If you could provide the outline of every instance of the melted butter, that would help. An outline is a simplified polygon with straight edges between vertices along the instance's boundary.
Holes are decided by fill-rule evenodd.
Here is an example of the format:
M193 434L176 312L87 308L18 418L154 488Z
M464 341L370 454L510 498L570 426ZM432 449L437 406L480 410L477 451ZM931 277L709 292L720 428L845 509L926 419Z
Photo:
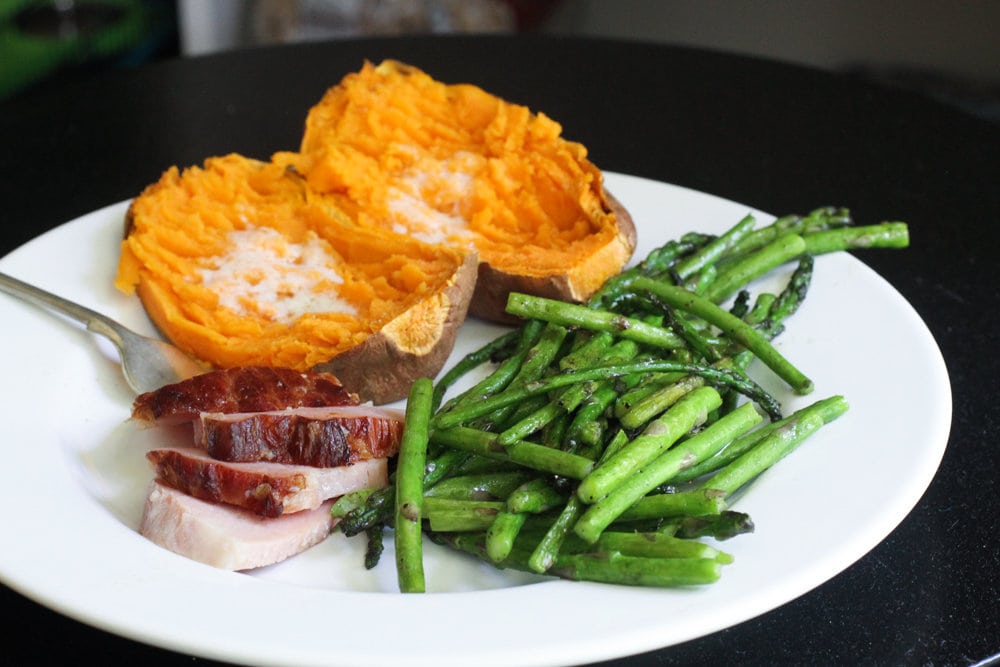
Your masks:
M388 209L393 221L393 230L397 233L409 234L425 242L433 244L462 242L465 246L471 244L471 234L468 221L462 214L462 204L473 195L474 175L482 159L470 152L459 151L441 160L421 153L415 148L407 151L405 147L398 149L414 161L392 177L388 195Z
M290 323L307 313L331 313L357 314L356 308L339 296L337 286L343 284L343 278L336 269L330 249L320 238L312 237L301 243L292 243L276 230L267 227L229 231L230 251L213 259L214 265L200 270L203 285L219 297L219 305L243 316L254 315L277 322Z

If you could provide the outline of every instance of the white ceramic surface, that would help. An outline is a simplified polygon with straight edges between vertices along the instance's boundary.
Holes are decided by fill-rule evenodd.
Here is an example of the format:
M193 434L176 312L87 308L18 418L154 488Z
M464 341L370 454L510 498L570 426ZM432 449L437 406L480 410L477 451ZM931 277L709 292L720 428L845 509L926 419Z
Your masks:
M715 585L697 589L657 590L549 580L495 569L428 544L426 553L427 595L398 595L390 538L381 564L371 572L362 568L363 538L349 540L338 534L300 556L248 575L218 571L156 547L135 532L150 473L143 454L164 436L156 431L140 431L127 421L132 397L117 367L113 349L78 326L4 295L0 300L5 352L0 358L0 384L4 398L4 484L0 485L0 503L11 509L0 520L5 538L0 554L0 580L41 603L85 623L144 642L205 657L264 665L560 665L609 659L666 646L717 631L773 609L828 580L872 549L905 517L930 483L946 446L952 410L948 375L936 343L916 312L887 282L851 255L820 256L808 299L776 342L779 348L817 383L813 396L794 397L759 367L755 375L790 410L833 393L846 396L852 409L755 482L735 507L753 517L757 531L721 544L735 559ZM112 288L125 202L76 219L38 238L0 260L2 270L108 314L147 334L154 331L136 299L123 296ZM606 176L609 189L632 211L639 233L638 260L657 245L688 231L722 232L750 211L746 206L670 185L613 173ZM453 361L502 329L472 320L462 328ZM773 216L754 211L762 225Z

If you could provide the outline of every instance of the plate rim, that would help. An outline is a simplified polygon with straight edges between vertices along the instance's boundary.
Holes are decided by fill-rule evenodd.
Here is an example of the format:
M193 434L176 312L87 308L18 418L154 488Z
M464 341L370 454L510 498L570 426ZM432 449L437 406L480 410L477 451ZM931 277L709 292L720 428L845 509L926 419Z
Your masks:
M700 632L665 643L638 630L631 636L620 635L602 651L589 650L586 654L571 657L590 661L620 657L667 646L706 635L768 612L809 591L832 578L862 557L890 534L914 507L933 478L946 448L953 411L951 389L946 365L932 334L911 304L880 275L855 257L849 259L856 262L886 289L902 302L922 328L921 333L937 356L930 360L945 380L941 389L946 395L944 410L935 420L936 439L941 440L936 459L929 457L919 479L908 490L906 502L895 510L893 517L870 529L864 541L868 545L849 562L839 563L837 568L804 589L795 585L775 596L781 600L746 617L737 612L721 615L716 623ZM106 613L99 618L72 603L36 586L25 585L2 566L7 561L0 560L0 581L19 593L77 621L132 639L171 650L220 659L274 664L321 664L332 656L306 652L289 657L289 663L277 654L260 655L259 650L249 650L231 642L214 646L189 638L170 637L154 628L137 628L135 624ZM82 226L124 210L128 200L106 206L69 221L38 236L0 258L0 269L33 252L74 225ZM748 207L715 195L642 177L604 171L610 189L649 188L660 189L729 206ZM512 664L512 658L519 664L563 664L568 656L554 649L544 653L535 653L528 659L515 650L496 654L503 661L493 662L476 658L482 664ZM585 588L596 586L608 591L606 586L553 581L538 585L560 590L578 591L568 596L576 599ZM351 661L344 664L380 664L404 657L384 655L380 661L366 655L353 654L342 656ZM324 591L341 595L375 595L384 600L396 599L386 605L394 608L409 596L388 596L383 593L350 593L343 591ZM504 597L512 594L517 588L476 592L489 597ZM413 664L428 664L432 661L407 654L406 659ZM428 595L459 598L470 593L459 592ZM637 591L611 593L611 597L629 596ZM227 585L246 575L235 574L227 578ZM687 230L672 230L672 236ZM433 662L441 663L438 655Z

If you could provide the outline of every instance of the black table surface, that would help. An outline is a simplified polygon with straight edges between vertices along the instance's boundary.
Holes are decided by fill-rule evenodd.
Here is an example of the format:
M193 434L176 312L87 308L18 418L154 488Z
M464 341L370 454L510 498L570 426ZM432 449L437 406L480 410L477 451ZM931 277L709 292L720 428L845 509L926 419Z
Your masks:
M882 543L836 577L771 612L706 637L607 664L975 664L1000 654L1000 495L996 484L1000 418L996 389L1000 361L992 346L1000 323L996 252L1000 243L1000 127L914 93L885 88L842 75L722 53L658 45L561 37L458 36L340 41L268 48L150 64L139 69L99 73L46 85L0 105L0 199L3 203L0 255L77 216L135 195L169 166L199 164L205 157L233 152L260 158L298 146L305 113L327 88L368 59L396 58L417 65L443 82L471 82L559 120L568 138L584 142L597 166L712 193L775 214L803 212L825 203L849 207L860 223L902 219L910 224L913 245L907 251L855 253L894 285L925 320L941 348L950 373L954 402L951 436L938 473L916 507ZM109 634L56 613L3 586L0 598L4 627L1 653L8 664L49 663L69 654L109 664L135 660L147 665L212 663ZM40 517L40 530L58 530L58 517Z

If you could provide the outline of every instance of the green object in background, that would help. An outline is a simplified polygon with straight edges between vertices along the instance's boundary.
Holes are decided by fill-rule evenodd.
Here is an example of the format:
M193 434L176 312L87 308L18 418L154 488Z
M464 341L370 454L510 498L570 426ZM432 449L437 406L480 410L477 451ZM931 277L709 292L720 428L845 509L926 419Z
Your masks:
M175 26L169 3L145 0L0 0L0 100L9 97L39 81L65 69L145 57L152 43L159 43L165 31L174 32Z

